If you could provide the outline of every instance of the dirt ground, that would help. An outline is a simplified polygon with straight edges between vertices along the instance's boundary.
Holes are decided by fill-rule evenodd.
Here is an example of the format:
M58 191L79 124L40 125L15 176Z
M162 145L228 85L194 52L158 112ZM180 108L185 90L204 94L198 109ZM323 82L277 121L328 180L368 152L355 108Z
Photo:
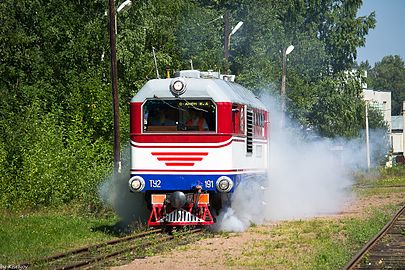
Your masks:
M255 227L255 230L248 230L242 233L230 233L226 237L222 236L201 240L196 243L177 248L167 253L150 257L143 259L137 259L127 265L114 268L115 269L123 270L140 269L144 270L165 269L178 270L189 269L244 269L243 267L237 266L230 267L225 263L227 259L234 257L240 257L244 256L243 252L251 245L253 241L270 239L271 235L264 233L258 233L258 231L265 231L272 230L276 223L269 222ZM328 219L337 219L351 217L358 217L364 215L364 209L391 204L401 204L405 203L405 192L401 192L394 195L377 195L359 198L347 203L346 207L342 212L317 218Z

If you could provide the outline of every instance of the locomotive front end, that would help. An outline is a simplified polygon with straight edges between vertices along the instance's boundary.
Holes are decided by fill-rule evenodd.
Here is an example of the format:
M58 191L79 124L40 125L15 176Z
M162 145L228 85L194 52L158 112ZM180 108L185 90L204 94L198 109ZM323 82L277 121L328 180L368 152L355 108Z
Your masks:
M242 160L246 156L247 140L242 133L247 133L247 126L242 128L245 115L243 109L234 110L237 106L223 91L230 87L226 82L215 77L202 78L200 71L187 71L186 75L171 79L162 79L149 81L130 102L131 123L131 176L128 183L130 191L143 193L150 211L149 226L211 225L216 221L212 212L218 212L224 205L229 203L229 197L242 178L247 166L257 167L257 160ZM234 135L240 133L239 138Z

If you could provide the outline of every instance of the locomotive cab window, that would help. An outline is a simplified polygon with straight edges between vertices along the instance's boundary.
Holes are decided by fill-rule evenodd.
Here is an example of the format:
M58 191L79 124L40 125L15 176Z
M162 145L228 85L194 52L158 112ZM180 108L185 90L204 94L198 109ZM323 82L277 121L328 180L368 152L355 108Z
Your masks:
M143 106L143 131L147 133L152 132L212 132L216 130L216 105L210 100L173 100L151 99L145 102Z

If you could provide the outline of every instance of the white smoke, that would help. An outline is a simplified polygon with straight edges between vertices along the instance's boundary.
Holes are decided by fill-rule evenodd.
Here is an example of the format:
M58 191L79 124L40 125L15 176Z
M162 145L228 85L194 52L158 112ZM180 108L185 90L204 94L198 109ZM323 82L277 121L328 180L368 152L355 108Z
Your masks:
M99 188L99 194L103 202L108 206L114 209L115 213L120 217L122 225L125 226L129 225L135 222L143 223L147 220L148 212L143 193L131 193L128 187L128 183L130 176L130 158L129 147L127 147L123 150L122 165L122 173L114 177L114 173L111 173L102 183Z
M246 183L239 185L232 197L231 208L224 209L217 218L218 223L213 230L232 231L242 231L248 228L252 223L258 224L268 221L296 219L336 213L342 210L345 205L355 198L351 192L351 187L354 182L353 175L354 170L364 169L367 165L364 139L360 138L352 140L339 139L333 140L316 136L308 136L308 130L304 130L295 123L286 121L281 129L279 106L271 97L265 97L261 100L268 106L270 113L270 137L269 176L265 183ZM379 136L369 136L377 140L371 140L372 148L382 147L380 130Z
M265 183L259 179L250 178L249 181L242 182L234 192L231 201L231 207L224 208L218 217L216 223L211 227L215 231L226 231L241 232L246 230L252 223L259 224L263 223L267 214L262 212L267 208L266 195L267 191L265 185L268 183ZM261 179L266 181L268 179Z

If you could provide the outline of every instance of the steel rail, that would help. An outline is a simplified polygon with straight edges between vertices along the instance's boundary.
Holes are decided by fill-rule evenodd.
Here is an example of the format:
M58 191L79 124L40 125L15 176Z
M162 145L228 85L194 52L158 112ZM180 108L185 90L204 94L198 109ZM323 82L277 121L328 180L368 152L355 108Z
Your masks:
M150 240L149 241L145 243L141 243L140 245L133 245L108 254L102 255L79 262L68 265L55 268L57 270L69 269L73 269L92 264L92 263L96 262L100 262L127 252L137 248L149 246L157 242ZM158 244L163 246L164 242L174 239L177 236L169 235L159 239L162 243ZM202 229L194 229L189 231L177 234L180 236L197 233L202 231ZM141 256L138 256L133 258L145 258Z
M55 261L59 259L67 257L72 255L76 255L82 253L95 249L112 245L125 242L136 238L140 238L162 231L159 229L152 229L154 230L150 230L136 234L124 237L111 240L101 243L93 245L86 246L79 248L67 251L67 252L60 253L44 258L37 260L32 263L26 262L19 264L20 266L27 267L37 263L43 263Z
M380 186L370 185L355 185L352 187L356 188L363 189L373 188L371 189L386 188L405 188L405 185L384 185Z
M405 213L405 205L403 205L396 213L388 223L368 242L363 247L342 269L343 270L347 270L354 269L355 265L356 267L360 261L364 256L383 236L387 234L388 230L392 228L393 227L395 223L402 214Z

